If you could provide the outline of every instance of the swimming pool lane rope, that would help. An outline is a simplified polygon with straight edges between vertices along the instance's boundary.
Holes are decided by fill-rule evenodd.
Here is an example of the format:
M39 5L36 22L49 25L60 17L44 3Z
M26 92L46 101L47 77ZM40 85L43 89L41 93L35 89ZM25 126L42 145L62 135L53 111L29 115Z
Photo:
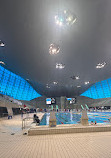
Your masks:
M59 122L61 122L61 124L65 124L64 123L60 121L61 117L65 122L67 122L69 121L63 118L64 117L59 116L59 118L55 117L57 118Z
M65 124L62 122L57 118L57 117L56 118L61 124Z

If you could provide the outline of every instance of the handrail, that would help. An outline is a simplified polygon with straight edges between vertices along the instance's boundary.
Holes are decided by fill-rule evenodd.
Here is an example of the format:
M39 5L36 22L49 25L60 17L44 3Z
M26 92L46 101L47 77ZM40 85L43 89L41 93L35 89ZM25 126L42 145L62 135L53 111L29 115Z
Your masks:
M8 113L0 113L1 118L9 115L8 114Z
M25 129L26 125L26 121L30 121L29 120L34 118L32 117L25 117L27 118L23 118L22 121L22 130Z

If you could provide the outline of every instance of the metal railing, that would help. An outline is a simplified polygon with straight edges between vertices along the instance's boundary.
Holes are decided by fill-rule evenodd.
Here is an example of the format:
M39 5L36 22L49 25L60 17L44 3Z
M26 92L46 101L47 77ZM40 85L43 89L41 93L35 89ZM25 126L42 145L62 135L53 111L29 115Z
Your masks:
M30 121L32 119L33 121L33 117L25 117L27 118L23 118L22 121L22 130L26 128L26 125L28 128L27 121Z
M9 116L8 115L8 113L1 113L0 116L0 118L5 117Z

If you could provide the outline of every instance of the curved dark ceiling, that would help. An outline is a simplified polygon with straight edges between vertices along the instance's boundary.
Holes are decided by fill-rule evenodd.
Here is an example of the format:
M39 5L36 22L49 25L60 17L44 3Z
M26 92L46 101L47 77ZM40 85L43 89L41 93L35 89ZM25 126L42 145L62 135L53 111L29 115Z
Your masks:
M68 96L73 96L78 95L84 91L92 84L98 81L106 79L111 77L110 69L111 67L111 0L59 0L55 1L49 0L12 0L8 1L2 0L0 2L0 38L6 44L4 48L0 46L0 59L6 63L5 67L17 74L25 78L29 78L32 85L40 94L48 96L59 96L63 95ZM55 25L54 21L54 17L57 12L63 9L68 9L72 11L77 17L77 22L69 28L60 29ZM54 42L60 45L61 51L58 55L52 56L48 53L49 45ZM65 64L65 69L61 70L57 70L55 67L56 62L61 62ZM108 64L102 69L96 69L95 67L98 62L104 62L104 61ZM77 76L80 75L80 80L73 80L69 77L73 76ZM90 85L84 85L84 81L90 81ZM58 85L53 85L53 81L58 81ZM50 84L50 88L46 88L46 84ZM77 85L81 85L81 88L77 88Z

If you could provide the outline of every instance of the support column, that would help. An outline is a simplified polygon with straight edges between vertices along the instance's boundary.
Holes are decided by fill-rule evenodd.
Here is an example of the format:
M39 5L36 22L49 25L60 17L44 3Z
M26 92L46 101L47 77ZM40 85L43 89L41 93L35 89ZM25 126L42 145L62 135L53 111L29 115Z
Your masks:
M13 115L12 107L7 106L8 115L10 116L14 116Z
M66 98L67 97L63 96L61 98L61 110L65 110L64 109L66 106Z

